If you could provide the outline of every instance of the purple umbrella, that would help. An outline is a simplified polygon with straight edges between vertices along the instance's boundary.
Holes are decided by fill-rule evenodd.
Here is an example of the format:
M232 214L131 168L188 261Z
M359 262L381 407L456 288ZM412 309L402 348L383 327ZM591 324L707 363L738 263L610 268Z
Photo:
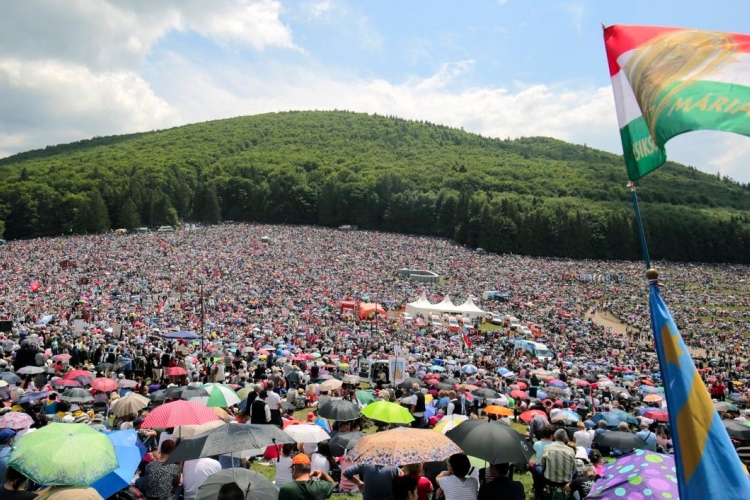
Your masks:
M652 498L679 498L675 464L673 455L661 454L644 450L636 450L635 452L619 459L614 463L606 465L602 474L602 478L596 482L586 499L613 499L644 500Z

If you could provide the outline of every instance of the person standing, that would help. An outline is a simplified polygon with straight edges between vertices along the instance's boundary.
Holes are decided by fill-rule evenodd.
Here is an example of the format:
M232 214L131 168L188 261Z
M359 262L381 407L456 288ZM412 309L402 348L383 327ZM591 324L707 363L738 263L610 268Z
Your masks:
M409 410L413 417L412 427L417 428L422 428L424 424L424 416L426 408L425 403L425 395L420 389L419 385L415 383L412 387L412 394L409 400Z
M275 385L273 381L269 380L266 385L266 395L265 401L269 409L271 418L270 423L282 428L281 411L281 397L274 391Z
M159 457L149 463L145 468L144 481L144 493L147 500L171 500L173 489L179 485L181 473L180 467L176 464L171 464L167 463L170 455L174 450L176 446L175 441L171 439L167 439L161 445L160 449L161 453Z
M291 467L292 471L293 481L285 484L279 488L278 500L324 500L330 497L333 491L334 481L328 474L319 470L311 471L311 460L306 454L298 454L293 458Z
M264 388L260 393L251 406L250 411L250 424L267 424L271 423L271 413L268 405L265 401L268 395L267 391Z
M437 477L437 482L439 487L443 492L445 500L476 500L479 488L479 480L468 475L471 467L468 457L464 454L455 454L448 458L448 470L440 473Z
M202 458L194 460L184 461L183 470L184 481L183 486L183 496L184 500L195 500L197 495L198 489L208 477L222 470L220 462L211 458Z

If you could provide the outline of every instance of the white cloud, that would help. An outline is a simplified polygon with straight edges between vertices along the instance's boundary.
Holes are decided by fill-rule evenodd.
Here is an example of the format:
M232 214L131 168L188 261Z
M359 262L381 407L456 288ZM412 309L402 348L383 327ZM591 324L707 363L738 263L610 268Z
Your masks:
M579 34L582 28L585 11L585 6L581 3L567 3L562 5L563 9L568 13L571 18L572 24Z
M419 82L415 87L417 91L425 91L441 89L448 85L451 81L470 70L474 64L474 60L467 60L454 63L444 63L436 74Z
M333 2L330 0L321 0L317 1L306 2L303 6L303 9L310 13L314 18L318 18L323 17L327 15L332 12L333 6Z

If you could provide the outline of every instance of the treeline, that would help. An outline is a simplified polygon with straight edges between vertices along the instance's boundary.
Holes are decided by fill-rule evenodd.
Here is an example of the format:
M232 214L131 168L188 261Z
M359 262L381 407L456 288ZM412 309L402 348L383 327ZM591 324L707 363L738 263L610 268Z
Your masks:
M0 216L8 239L106 231L111 229L178 224L178 220L214 223L224 220L337 226L349 223L368 229L441 236L493 252L579 258L640 259L640 251L621 158L614 155L546 138L499 140L427 123L344 112L312 112L263 115L187 126L165 131L112 138L98 138L0 160ZM750 195L746 186L670 163L644 180L639 190L652 259L750 263Z

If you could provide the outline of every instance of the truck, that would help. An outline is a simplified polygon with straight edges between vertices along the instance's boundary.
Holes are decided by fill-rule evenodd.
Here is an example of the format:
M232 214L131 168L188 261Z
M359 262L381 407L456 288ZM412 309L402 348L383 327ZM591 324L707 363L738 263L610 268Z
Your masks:
M482 301L490 301L505 302L509 300L511 296L507 293L495 290L491 291L484 291L482 294Z
M528 340L517 340L515 344L516 349L520 350L522 354L523 354L529 358L545 362L551 359L552 353L546 345L544 344Z

